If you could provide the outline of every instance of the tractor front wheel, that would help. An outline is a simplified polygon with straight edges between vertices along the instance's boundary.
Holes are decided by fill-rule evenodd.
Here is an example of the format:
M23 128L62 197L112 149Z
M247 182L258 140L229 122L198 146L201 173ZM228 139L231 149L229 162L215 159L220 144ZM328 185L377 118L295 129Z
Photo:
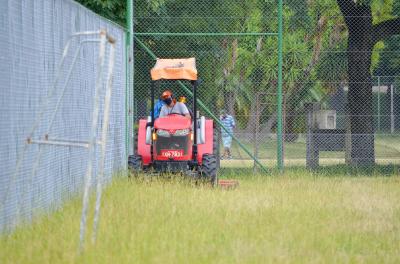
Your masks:
M218 165L217 158L215 155L211 154L204 154L202 158L202 164L201 168L202 176L206 178L210 179L210 181L213 186L217 185L217 180L218 182L217 175Z
M143 164L142 159L143 158L139 155L130 155L128 158L128 168L132 174L133 173L136 177L138 174L142 169Z

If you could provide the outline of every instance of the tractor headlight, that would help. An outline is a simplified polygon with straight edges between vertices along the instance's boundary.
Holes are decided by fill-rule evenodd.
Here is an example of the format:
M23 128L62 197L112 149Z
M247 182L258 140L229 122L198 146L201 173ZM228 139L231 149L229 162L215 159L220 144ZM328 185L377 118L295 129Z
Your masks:
M157 133L158 136L163 137L169 137L171 136L169 132L166 130L158 129L156 133Z
M179 129L181 130L176 130L174 134L174 136L185 136L189 134L190 130L188 129Z

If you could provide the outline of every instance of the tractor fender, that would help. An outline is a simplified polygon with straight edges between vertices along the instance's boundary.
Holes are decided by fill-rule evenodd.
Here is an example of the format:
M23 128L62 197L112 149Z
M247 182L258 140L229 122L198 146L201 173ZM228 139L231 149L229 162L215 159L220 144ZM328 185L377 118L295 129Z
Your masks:
M205 122L205 140L204 144L199 144L197 148L198 151L197 156L197 160L199 165L202 165L202 159L204 154L213 154L213 121L209 119L206 119Z
M149 165L151 162L151 145L147 144L146 140L147 128L151 128L146 126L148 121L145 119L140 119L139 121L139 125L137 141L137 154L141 156L142 158L143 165Z
M146 125L146 136L145 141L147 145L151 145L152 135L152 127L149 125ZM150 115L147 119L147 124L149 124L151 122L151 118Z
M205 136L206 126L206 120L204 116L201 116L199 120L198 119L197 139L197 144L204 144L206 140Z

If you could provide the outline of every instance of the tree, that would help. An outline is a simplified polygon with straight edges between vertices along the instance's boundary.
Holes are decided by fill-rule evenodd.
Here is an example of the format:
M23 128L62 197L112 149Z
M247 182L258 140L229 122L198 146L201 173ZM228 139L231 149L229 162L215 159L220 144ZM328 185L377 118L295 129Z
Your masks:
M126 13L126 1L110 0L78 0L76 1L97 13L121 25L125 25Z
M400 33L400 18L391 18L375 24L370 1L337 0L340 10L344 17L346 25L348 29L348 44L347 48L348 68L348 80L349 86L348 101L350 110L351 138L351 159L353 164L364 166L373 165L375 161L374 140L373 109L371 66L373 48L377 42L384 40L392 36Z
M340 11L335 1L327 0L313 1L293 0L286 3L284 15L284 66L283 70L284 74L284 116L285 120L284 124L285 140L290 141L297 139L297 133L304 131L304 118L302 114L304 102L317 101L323 104L331 90L338 88L332 84L337 83L336 78L343 69L338 69L337 65L332 66L330 62L337 63L330 58L336 58L337 55L342 53L330 52L340 46L345 41L343 30L344 24L343 19L339 17ZM269 134L272 128L276 123L277 117L276 109L273 109L268 120L264 125L263 132ZM277 65L272 66L272 72L276 72ZM330 81L329 77L335 79ZM332 73L337 74L332 77Z
M301 103L318 90L323 91L332 83L347 81L349 85L348 99L350 108L352 140L351 157L355 165L369 165L374 163L374 133L372 111L372 88L371 73L379 63L380 58L376 51L377 44L400 32L400 22L393 14L400 10L399 0L292 0L286 2L284 7L285 43L284 81L285 107L287 113L298 113L301 108ZM252 102L255 93L260 92L274 93L276 86L276 40L271 38L239 37L171 37L152 36L139 38L159 57L195 56L204 82L199 95L205 103L215 109L221 106L220 102L233 111L240 112L243 124L250 130L254 127L251 113L257 108ZM249 1L231 0L207 0L198 1L176 0L144 0L135 2L135 31L140 32L277 32L276 15L276 0L253 0ZM135 50L135 92L142 92L137 98L143 98L148 90L146 85L152 61L145 52L136 45ZM97 12L123 24L124 14L124 1L112 0L78 0ZM263 114L271 117L267 124L272 125L276 119L275 98L271 96L266 99L269 106L262 110ZM296 128L291 127L302 117L290 121L293 116L286 119L286 131L291 134ZM347 49L346 54L342 52L343 48ZM319 97L313 100L324 100ZM344 17L337 17L341 13Z
M75 0L90 9L96 13L124 27L126 23L126 0ZM153 12L158 13L162 8L166 0L135 0L135 7L134 11L136 16L141 16L146 13Z

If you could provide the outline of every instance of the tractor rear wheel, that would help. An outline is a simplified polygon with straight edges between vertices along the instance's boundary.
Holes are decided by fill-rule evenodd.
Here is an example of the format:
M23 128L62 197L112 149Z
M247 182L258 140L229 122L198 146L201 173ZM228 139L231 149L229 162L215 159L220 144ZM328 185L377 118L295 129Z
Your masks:
M135 155L137 154L133 155L130 155L128 158L128 168L132 174L133 173L136 177L138 174L142 169L143 164L142 159L143 158L139 155Z
M204 154L202 158L202 164L201 168L202 176L209 179L211 183L213 186L217 185L218 181L217 176L218 165L216 156L212 154Z

